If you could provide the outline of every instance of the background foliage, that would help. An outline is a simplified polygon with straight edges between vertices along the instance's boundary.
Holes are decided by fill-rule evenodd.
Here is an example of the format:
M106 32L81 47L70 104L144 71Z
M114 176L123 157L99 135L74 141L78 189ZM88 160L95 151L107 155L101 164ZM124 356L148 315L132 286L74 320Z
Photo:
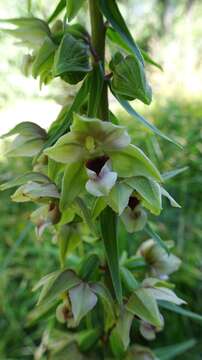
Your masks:
M168 207L160 217L157 226L159 233L167 240L175 240L177 255L183 259L183 266L174 277L177 287L193 311L201 313L202 275L202 260L200 252L202 241L202 229L200 221L202 215L201 188L201 156L202 150L201 141L202 109L199 97L202 82L200 80L202 76L200 55L202 34L199 25L200 15L202 8L200 1L170 0L153 1L145 0L141 5L136 1L122 1L122 9L143 49L152 49L153 55L163 65L164 73L150 69L151 82L155 84L155 100L150 109L140 108L150 120L151 118L163 132L181 142L185 146L182 151L178 150L171 144L163 142L149 133L145 136L143 132L136 135L137 124L131 119L120 114L123 123L127 123L130 129L131 135L143 145L146 151L165 172L171 168L188 166L187 170L170 181L168 189L182 206L182 210L173 210ZM36 240L33 227L29 222L30 205L12 204L9 198L11 192L1 193L1 208L0 228L2 236L0 247L0 287L2 291L0 297L0 331L3 335L0 339L0 359L32 359L32 354L38 346L43 329L43 322L31 327L27 327L27 315L36 301L35 295L30 295L32 286L40 277L54 269L57 261L57 249L49 234L41 241ZM71 96L71 86L67 89L60 85L60 90L56 93L54 84L49 92L43 90L41 94L35 84L31 92L27 92L29 79L24 80L19 71L13 55L16 50L11 41L6 39L1 35L1 51L6 55L1 62L2 75L0 85L0 106L3 116L5 107L12 107L13 102L26 96L27 100L37 99L46 103L53 98L63 103L66 93ZM158 337L154 345L161 347L195 338L199 343L185 355L176 357L197 360L202 359L202 347L200 340L202 333L200 324L173 314L167 313L166 328ZM29 162L17 160L13 161L11 170L11 163L1 157L1 183L18 173L19 168L30 169ZM9 1L0 5L5 17L28 14L27 2ZM46 15L50 10L46 2L33 1L33 13ZM134 22L135 17L131 16L132 9L139 19ZM41 117L36 111L34 116ZM16 86L20 79L20 87Z

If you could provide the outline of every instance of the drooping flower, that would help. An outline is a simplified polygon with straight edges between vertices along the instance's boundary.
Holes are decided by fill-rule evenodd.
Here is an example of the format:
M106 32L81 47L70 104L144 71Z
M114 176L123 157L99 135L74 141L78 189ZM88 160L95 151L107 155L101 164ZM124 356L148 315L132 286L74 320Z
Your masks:
M129 200L128 205L123 212L121 216L121 219L125 226L127 231L131 233L139 231L143 229L146 223L147 219L147 215L145 211L144 211L142 207L139 199L135 196L130 196Z
M166 250L159 245L155 243L154 239L150 239L142 243L137 252L137 254L143 256L150 267L150 271L151 275L157 277L161 279L168 279L169 275L176 271L177 271L181 264L181 260L175 255L170 253L167 253Z

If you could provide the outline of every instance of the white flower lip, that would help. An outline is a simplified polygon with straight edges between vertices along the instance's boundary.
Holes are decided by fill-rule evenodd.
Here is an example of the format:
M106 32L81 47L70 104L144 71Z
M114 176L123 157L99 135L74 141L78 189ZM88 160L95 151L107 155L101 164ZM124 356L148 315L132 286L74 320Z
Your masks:
M104 196L108 195L110 191L115 184L117 179L117 173L112 171L111 172L111 167L110 160L107 160L104 165L101 169L99 173L93 170L86 168L87 174L89 178L89 179L86 184L86 190L91 194L97 197Z

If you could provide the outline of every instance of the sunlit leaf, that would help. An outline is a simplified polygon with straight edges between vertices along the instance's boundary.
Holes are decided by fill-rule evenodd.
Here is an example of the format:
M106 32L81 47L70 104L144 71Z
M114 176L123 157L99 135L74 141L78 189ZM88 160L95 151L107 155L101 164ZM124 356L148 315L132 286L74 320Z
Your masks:
M85 0L66 0L67 2L67 15L69 23L75 16L76 16L83 4L84 4Z

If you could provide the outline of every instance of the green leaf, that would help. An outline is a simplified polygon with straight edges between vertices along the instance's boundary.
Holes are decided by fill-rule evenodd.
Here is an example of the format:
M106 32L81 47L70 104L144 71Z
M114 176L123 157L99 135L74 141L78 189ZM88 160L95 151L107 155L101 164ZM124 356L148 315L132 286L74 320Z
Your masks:
M124 49L124 50L132 55L134 54L133 51L130 46L127 45L127 44L119 34L119 33L112 28L110 27L108 27L106 33L108 38L115 44L120 48ZM142 55L144 60L150 64L155 66L161 70L162 72L163 70L162 66L152 59L150 55L146 52L144 50L140 49L140 51Z
M148 290L143 288L138 288L129 299L128 303L126 305L126 309L134 315L138 316L138 317L156 327L161 327L162 323L161 317L156 300L154 298L149 292Z
M92 210L91 215L94 220L96 219L105 208L107 205L105 200L104 197L99 197L98 199L97 197L92 208ZM1 190L1 186L0 188Z
M202 322L202 315L195 313L189 310L187 310L175 304L167 302L168 301L159 300L158 302L159 306L167 310L174 312L178 314L192 319L193 320L197 321Z
M168 192L162 187L161 188L161 194L166 197L167 197L167 198L169 201L171 205L171 206L179 208L181 208L181 207Z
M136 57L143 63L143 59L141 53L132 36L131 35L129 30L120 12L115 0L109 0L111 1L105 0L99 0L99 3L100 9L104 15L111 24L114 29L119 33L123 40L131 50L135 56Z
M79 11L83 4L84 4L85 0L67 0L67 15L69 23L71 21L72 21Z
M88 330L83 330L75 334L75 338L77 343L78 343L79 349L83 352L90 350L97 340L99 339L100 333L99 329L86 329ZM77 360L76 358L75 360Z
M133 189L124 183L122 182L118 183L116 183L113 187L111 191L107 197L106 200L109 206L116 212L120 215L127 206L128 204L129 198L133 191Z
M57 302L55 303L53 302L52 304L52 302L48 304L45 303L40 306L35 307L32 311L30 311L28 315L26 324L27 326L31 326L39 321L40 319L45 318L47 319L50 314L50 316L53 314L56 307Z
M156 67L162 71L163 71L163 69L161 65L151 58L151 56L145 51L141 48L140 50L143 57L146 62Z
M80 197L76 198L76 202L81 212L81 217L82 215L83 219L88 226L93 235L97 238L101 237L100 236L96 226L95 222L92 218L90 210L88 208L85 203Z
M158 181L162 180L159 172L155 166L151 161L144 153L144 152L134 145L130 145L127 147L120 151L114 152L110 154L110 158L112 162L112 166L113 170L117 172L120 177L143 176L151 178Z
M67 33L63 37L59 47L55 54L53 70L53 75L56 77L61 75L63 79L71 84L75 84L83 79L86 74L91 70L91 66L89 64L89 48L87 44L83 40L79 40L75 38L71 35Z
M33 63L32 66L32 74L34 78L37 78L38 75L45 72L45 71L50 73L52 68L54 58L54 54L57 48L57 47L54 43L50 38L46 38L43 44L37 53Z
M146 79L144 67L142 63L138 59L132 55L128 55L125 59L120 53L116 53L110 64L113 74L111 85L112 89L116 96L123 98L130 101L131 100L138 99L144 103L148 105L152 102L152 92L151 88Z
M57 5L56 7L48 19L48 23L52 22L65 8L66 6L66 0L60 0Z
M62 267L64 267L66 255L67 253L70 240L70 235L71 229L70 231L70 226L66 225L62 225L64 226L61 226L57 234L57 240L59 244L60 260Z
M141 196L142 200L141 202L143 206L150 210L150 211L156 215L159 215L162 209L161 193L161 189L159 184L157 182L147 178L141 177L134 177L130 178L125 180L127 181L125 181L132 189L137 191L140 196Z
M132 324L133 316L132 314L127 311L126 311L121 312L121 313L116 326L116 331L119 335L124 347L124 350L128 350L127 349L130 343L130 329Z
M145 232L161 247L169 254L170 253L169 249L166 244L165 241L163 241L159 235L154 231L150 223L145 227Z
M81 279L84 280L89 280L89 279L96 271L98 267L100 262L99 258L97 254L87 254L82 260L79 267L78 272L79 277L83 278Z
M123 356L124 352L126 351L129 345L130 341L130 329L132 324L133 316L134 315L129 312L125 310L121 312L120 316L116 325L112 331L110 338L110 344L114 355L120 358L121 354Z
M136 256L137 255L133 256L132 256L125 261L124 262L124 266L128 269L134 271L132 270L136 271L140 270L145 269L146 265L147 267L144 257Z
M1 137L1 139L12 136L18 134L24 137L31 139L45 139L47 136L46 131L38 125L32 122L22 122L18 124L15 127L5 134L4 133Z
M82 283L80 284L69 291L69 295L72 307L72 311L76 325L78 325L83 317L91 310L94 308L97 302L97 296L93 293L88 284Z
M114 325L116 317L115 312L114 303L111 295L108 289L103 283L99 282L100 283L94 283L90 285L90 286L92 290L98 297L101 301L103 305L105 313L105 318L104 316L105 324L105 330L106 332Z
M18 135L8 146L8 148L4 155L4 156L9 157L33 157L39 153L42 148L44 144L44 140L40 138L28 139L24 136Z
M93 70L90 75L89 80L89 91L88 110L88 116L91 117L97 117L98 115L99 106L101 98L104 81L104 76L102 68L102 64L99 62L99 63L94 65Z
M189 350L196 345L196 341L195 339L191 339L189 340L185 340L187 341L178 344L164 347L157 349L154 350L155 354L159 357L160 360L165 360L176 359L176 356L180 355L187 352Z
M107 261L115 293L118 303L122 305L122 290L120 277L119 270L119 257L118 250L117 227L117 217L113 210L109 207L107 207L100 213L101 233L105 248Z
M139 286L139 284L130 270L129 270L125 267L121 266L120 271L121 277L123 284L127 291L131 292L130 293L135 291Z
M186 167L181 168L166 172L162 174L162 177L164 181L166 181L182 173L183 172L188 170L190 168L186 166Z
M60 204L60 208L63 212L67 207L69 207L71 204L80 193L85 187L85 183L87 179L87 177L83 164L83 162L79 162L68 165L65 169L65 170L62 183L62 188Z
M59 126L51 132L49 137L45 144L44 143L43 149L45 149L49 147L55 143L58 139L68 131L72 120L73 114L73 112L78 112L80 108L86 100L88 95L89 89L89 77L87 76L85 80L83 82L79 90L74 99L72 104L68 110L66 107L59 113L57 121L59 122Z
M22 185L30 181L39 182L37 183L45 184L50 182L50 179L46 176L40 173L36 172L29 172L22 175L21 175L7 182L0 185L0 190L4 191L5 190L10 189L10 188Z
M51 35L50 30L48 24L44 21L40 19L33 17L20 17L22 18L4 19L0 19L0 23L6 23L17 26L16 27L16 29L1 29L1 31L3 31L21 40L23 45L25 45L34 49L37 48L42 45L42 44L44 40L47 36L50 37Z
M38 304L46 303L50 303L54 300L65 291L68 291L74 287L80 284L81 280L77 277L73 271L66 269L65 270L59 273L51 284L51 285L41 298Z
M126 101L115 96L116 97L118 101L122 106L128 113L130 115L136 120L138 121L144 126L148 129L155 133L155 134L172 143L178 147L181 148L183 147L177 142L161 132L155 125L151 123L147 120L141 115L137 113L133 107Z
M51 198L56 199L60 197L59 193L55 184L51 183L41 184L34 182L30 182L26 184L19 187L16 191L11 197L13 201L17 202L38 201L43 201Z

